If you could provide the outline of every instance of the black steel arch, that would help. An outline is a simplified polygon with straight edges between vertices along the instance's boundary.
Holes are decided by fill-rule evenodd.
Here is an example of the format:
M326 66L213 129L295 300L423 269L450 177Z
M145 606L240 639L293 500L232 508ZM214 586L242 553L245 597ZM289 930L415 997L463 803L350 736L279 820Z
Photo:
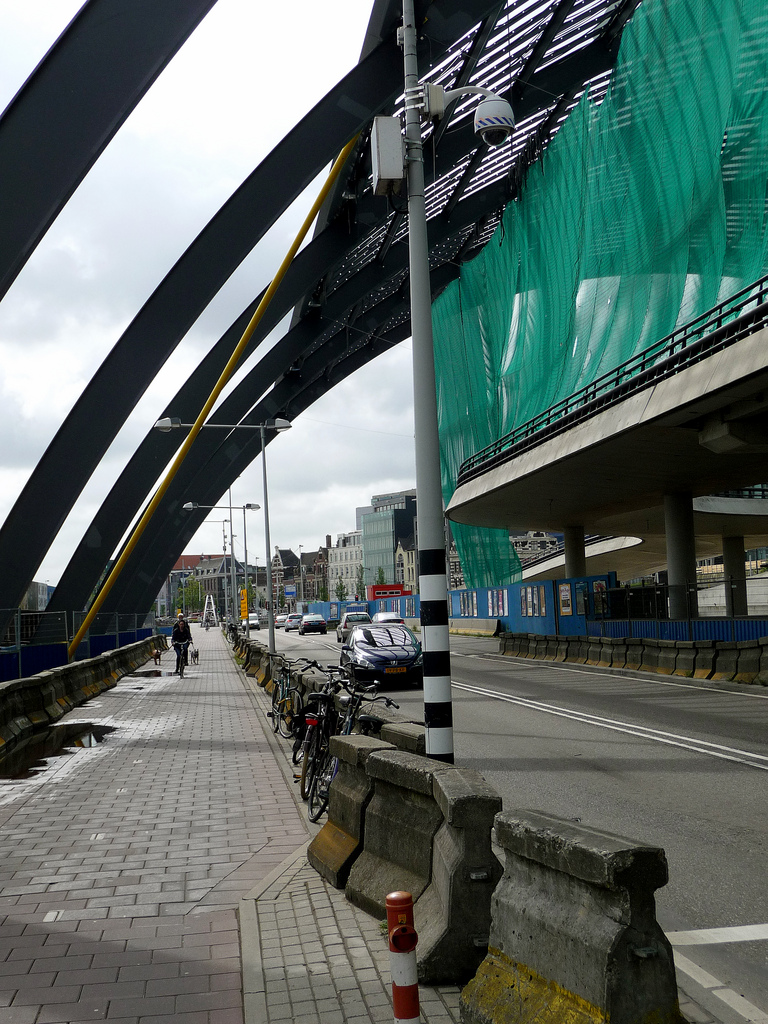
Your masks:
M221 423L238 420L273 383L278 382L252 415L296 414L359 365L378 354L381 345L409 336L407 309L401 310L398 325L390 327L393 306L403 303L404 269L388 253L403 219L389 214L367 189L368 155L363 146L324 212L323 228L292 270L291 285L279 294L274 321L295 303L298 307L293 329L250 375L229 415L220 411ZM585 0L539 0L551 14L532 42L528 61L511 96L519 122L544 114L523 137L507 176L458 203L484 157L466 123L443 137L435 165L438 179L463 162L470 168L448 185L452 198L430 225L430 235L439 238L433 289L457 272L451 261L459 262L487 240L495 215L519 186L520 172L540 152L553 128L584 84L611 69L621 28L638 0L604 0L599 30L592 41L554 62L546 54L567 16ZM152 431L140 446L75 552L54 598L55 606L81 607L99 576L111 551L145 497L142 488L168 460L178 439ZM374 110L391 111L400 88L401 65L391 37L400 19L396 0L380 0L375 5L365 46L378 45L300 124L303 139L324 135L334 103L349 106L368 96L368 111L355 107L359 128ZM205 284L205 302L183 309L194 276L201 273L201 255L212 252L210 232L222 247L229 239L233 208L246 190L252 197L254 177L281 168L271 153L178 262L106 360L105 366L133 329L133 344L152 331L152 300L169 311L176 302L173 321L177 342L227 274L226 259L220 252ZM430 15L423 43L436 64L459 35L474 29L473 46L463 55L451 82L464 81L471 75L506 3L446 1L424 6ZM104 604L126 611L144 611L151 603L160 563L172 565L181 549L178 516L170 500L157 514L146 535L144 553L135 552L119 584ZM240 447L235 439L203 441L204 431L192 448L183 480L198 481L203 470L210 487L203 502L215 504L231 481L258 455L260 443ZM237 319L194 374L194 387L179 394L168 407L168 414L187 416L196 412L217 376L217 370L256 302ZM357 260L360 244L388 220L389 230L375 263L364 261L354 288L344 287L349 264ZM347 352L336 337L355 316L358 324L370 320L364 344ZM447 257L438 250L452 230L472 224ZM252 223L233 240L239 252L259 239ZM334 329L318 318L314 300L320 294L324 313L342 324ZM327 163L342 143L325 148L320 163ZM102 454L91 452L86 456L93 461L77 492ZM287 372L298 360L304 379ZM134 393L132 407L144 386L132 380ZM359 92L358 74L368 82L368 91ZM384 300L372 303L371 292L384 294ZM7 523L0 535L1 558ZM375 83L376 70L386 72Z
M39 64L0 117L0 224L0 299L5 294L49 227L119 127L186 39L217 0L156 0L151 4L127 3L123 0L88 0Z
M219 211L162 282L105 359L47 449L0 530L0 561L5 568L1 606L17 606L35 571L83 487L145 389L196 318L267 229L375 113L393 103L401 87L401 57L393 36L378 45L284 138ZM438 4L424 4L425 14L433 11L429 39L423 42L425 60L438 59L457 31L469 31L484 9L494 6L485 0L443 0ZM395 8L391 0L385 0L380 8ZM55 488L57 502L49 501Z

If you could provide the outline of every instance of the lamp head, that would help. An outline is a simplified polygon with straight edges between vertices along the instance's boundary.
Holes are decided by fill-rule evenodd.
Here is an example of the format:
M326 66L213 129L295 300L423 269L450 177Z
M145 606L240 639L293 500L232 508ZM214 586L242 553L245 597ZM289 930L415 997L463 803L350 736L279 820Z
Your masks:
M159 431L167 432L173 429L180 428L181 424L181 419L178 417L165 417L158 420L154 425L154 429L161 430Z

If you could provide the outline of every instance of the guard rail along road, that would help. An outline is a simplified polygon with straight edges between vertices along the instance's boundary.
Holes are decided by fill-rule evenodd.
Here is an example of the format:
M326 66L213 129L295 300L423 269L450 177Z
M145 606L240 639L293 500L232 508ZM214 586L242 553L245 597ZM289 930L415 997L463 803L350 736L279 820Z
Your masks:
M591 665L605 668L635 670L693 678L768 686L768 637L744 641L681 641L635 638L621 638L505 633L500 636L500 653L516 657Z
M121 677L148 661L154 650L166 650L168 640L162 635L155 635L95 657L78 661L25 678L0 683L0 758L5 757L18 743L55 722L72 709L116 684Z

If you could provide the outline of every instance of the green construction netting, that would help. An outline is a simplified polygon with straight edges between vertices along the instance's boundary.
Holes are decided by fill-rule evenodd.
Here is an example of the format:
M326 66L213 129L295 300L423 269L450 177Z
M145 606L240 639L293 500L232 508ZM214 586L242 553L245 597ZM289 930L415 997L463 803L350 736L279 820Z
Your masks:
M495 237L433 305L444 498L450 500L462 460L765 274L768 267L768 9L765 0L645 0L627 27L608 94L599 107L585 94L528 177L519 199L508 206ZM505 532L453 525L468 585L481 586L512 580L520 568Z

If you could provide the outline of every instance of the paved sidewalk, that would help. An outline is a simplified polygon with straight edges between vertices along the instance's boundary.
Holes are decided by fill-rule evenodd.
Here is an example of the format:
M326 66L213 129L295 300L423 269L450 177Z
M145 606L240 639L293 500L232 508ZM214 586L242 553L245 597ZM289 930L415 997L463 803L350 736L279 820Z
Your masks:
M272 735L266 717L268 697L237 668L220 631L192 628L201 655L182 681L172 674L175 655L167 651L158 670L151 662L65 719L114 728L100 745L51 759L43 770L21 780L0 780L0 1024L78 1024L85 1021L114 1020L126 1024L364 1024L392 1020L386 938L378 922L350 905L306 864L305 848L316 827L309 824L292 778L288 744ZM459 1020L457 987L421 988L422 1018L426 1024L451 1024ZM681 991L681 1008L689 1019L704 1024L715 1019Z

